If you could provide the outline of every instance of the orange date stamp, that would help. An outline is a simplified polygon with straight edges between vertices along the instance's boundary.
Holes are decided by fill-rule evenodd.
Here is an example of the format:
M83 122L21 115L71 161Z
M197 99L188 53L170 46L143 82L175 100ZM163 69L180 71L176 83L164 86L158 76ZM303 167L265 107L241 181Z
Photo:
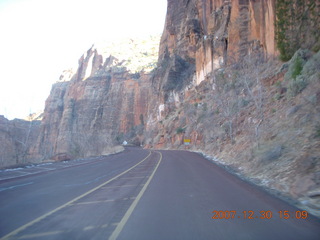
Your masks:
M308 213L309 212L300 210L294 211L280 210L282 211L274 212L269 210L265 211L251 211L253 210L239 211L230 210L224 211L215 210L211 212L213 213L213 214L211 218L214 219L270 219L274 218L287 219L307 219L308 217Z

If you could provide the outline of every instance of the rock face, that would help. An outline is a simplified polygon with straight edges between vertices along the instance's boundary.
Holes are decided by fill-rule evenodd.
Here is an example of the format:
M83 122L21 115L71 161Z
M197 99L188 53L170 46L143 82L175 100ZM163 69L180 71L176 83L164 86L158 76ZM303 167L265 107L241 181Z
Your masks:
M15 119L10 121L3 116L0 116L0 167L4 167L9 165L22 164L26 163L32 160L31 156L28 153L30 149L34 144L37 138L39 131L40 121L35 120L28 121L19 119Z
M240 0L186 0L172 1L168 0L168 7L165 28L161 40L159 55L160 66L169 66L165 72L161 74L160 83L164 90L178 89L192 81L197 85L208 77L215 70L227 64L249 54L254 51L261 50L267 55L273 55L277 54L275 46L275 0L270 0L262 1ZM182 71L186 72L185 76L177 74Z
M186 97L191 94L188 90L199 85L206 80L212 81L212 77L216 71L229 65L233 64L249 55L259 52L266 57L271 57L277 55L274 24L275 24L275 0L260 1L244 0L186 0L172 1L168 0L167 15L164 29L160 44L158 68L156 69L152 79L153 87L158 94L158 107L153 111L148 113L152 126L147 126L149 129L158 128L156 119L161 120L173 109L179 106L180 103L184 102Z
M79 64L78 68L73 75L69 71L65 71L60 78L61 81L53 85L50 95L46 102L43 120L41 126L41 131L36 145L30 152L38 159L50 159L59 160L107 154L111 152L114 145L121 143L125 140L133 139L138 144L140 140L139 137L144 127L144 122L148 108L148 99L150 95L151 84L149 80L150 74L146 72L138 62L134 67L141 66L140 72L131 72L127 67L138 59L120 59L110 54L105 58L98 52L97 48L91 47L79 60ZM148 50L144 49L143 56L150 56L157 55L156 50L152 48ZM143 66L148 70L152 62L143 62ZM131 44L135 44L134 40L130 40Z

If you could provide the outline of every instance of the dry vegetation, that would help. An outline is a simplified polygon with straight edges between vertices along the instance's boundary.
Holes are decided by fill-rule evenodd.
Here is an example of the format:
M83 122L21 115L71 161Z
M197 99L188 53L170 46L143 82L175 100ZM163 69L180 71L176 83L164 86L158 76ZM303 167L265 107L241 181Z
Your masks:
M167 115L159 124L160 131L154 142L162 142L161 147L184 149L183 138L192 138L192 143L188 149L199 151L219 161L247 179L292 199L298 199L299 205L319 216L320 196L320 72L320 51L316 54L309 51L299 50L290 61L284 64L275 59L266 59L258 55L252 55L238 62L219 70L207 80L200 85L189 90L185 101ZM164 134L167 139L163 139Z

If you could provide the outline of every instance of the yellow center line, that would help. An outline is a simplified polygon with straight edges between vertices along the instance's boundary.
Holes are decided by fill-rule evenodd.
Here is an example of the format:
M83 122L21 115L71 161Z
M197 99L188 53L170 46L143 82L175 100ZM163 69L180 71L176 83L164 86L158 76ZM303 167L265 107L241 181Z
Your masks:
M37 223L56 212L70 205L84 197L99 189L104 186L123 175L131 170L143 162L151 155L151 151L150 150L148 156L130 168L121 173L107 181L94 188L79 196L66 203L47 213L35 219L20 227L1 238L1 240L6 240L15 235L16 235L27 228Z
M141 190L138 195L129 208L115 229L112 234L109 238L109 240L116 240L119 235L124 227L128 220L144 193L152 179L155 173L159 166L162 159L162 155L161 152L157 152L161 155L160 156L159 160L154 170L147 181L144 186Z

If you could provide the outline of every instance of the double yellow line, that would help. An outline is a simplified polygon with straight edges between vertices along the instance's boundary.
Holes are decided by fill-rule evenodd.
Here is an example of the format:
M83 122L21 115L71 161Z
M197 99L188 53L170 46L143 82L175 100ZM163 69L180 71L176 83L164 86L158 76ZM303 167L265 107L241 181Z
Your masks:
M68 206L88 195L106 185L116 179L125 174L143 162L147 159L148 159L151 154L150 150L148 156L130 168L121 173L105 182L96 187L77 197L66 203L47 213L20 227L1 238L1 240L7 240L16 235L27 228L39 222L47 217ZM117 227L113 234L111 235L117 237L121 231L127 219L125 220L124 224L123 224L123 220L125 217L128 218L140 199L151 180L160 163L162 156L160 152L159 152L161 157L157 165L152 174L149 178L147 182L142 189L139 194L135 201L133 203L118 226L122 223L123 225L121 228L119 232L119 227ZM131 211L128 217L128 214L129 210ZM111 237L108 239L116 239Z

